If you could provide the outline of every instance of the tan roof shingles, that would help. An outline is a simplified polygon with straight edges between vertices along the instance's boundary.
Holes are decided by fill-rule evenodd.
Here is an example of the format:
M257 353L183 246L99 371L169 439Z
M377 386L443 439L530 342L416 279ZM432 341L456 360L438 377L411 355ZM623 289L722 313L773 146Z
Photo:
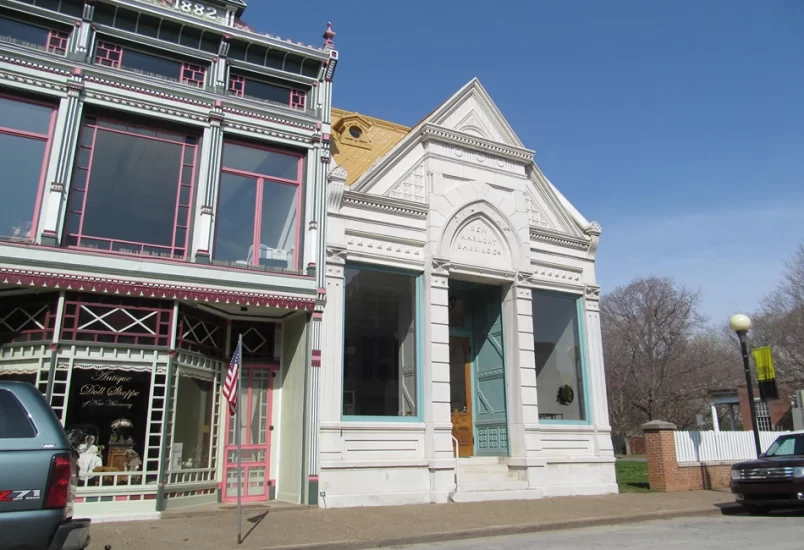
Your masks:
M409 133L412 128L354 112L332 108L333 145L332 149L335 162L347 171L346 185L351 185L356 181L380 158L387 153ZM367 128L363 133L361 141L353 140L349 134L349 128L353 125L352 121ZM344 119L349 119L343 124L338 124Z

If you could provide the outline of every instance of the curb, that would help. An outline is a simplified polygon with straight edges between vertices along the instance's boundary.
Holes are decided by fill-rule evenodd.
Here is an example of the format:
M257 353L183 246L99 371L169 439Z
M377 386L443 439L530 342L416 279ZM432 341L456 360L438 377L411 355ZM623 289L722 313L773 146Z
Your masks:
M499 526L491 526L461 531L442 532L393 538L383 538L371 540L350 540L287 546L260 546L255 550L364 550L380 548L398 547L419 544L526 534L550 531L645 522L655 520L704 515L715 515L725 513L719 506L708 506L704 508L698 508L642 513L626 516L593 517L573 520Z

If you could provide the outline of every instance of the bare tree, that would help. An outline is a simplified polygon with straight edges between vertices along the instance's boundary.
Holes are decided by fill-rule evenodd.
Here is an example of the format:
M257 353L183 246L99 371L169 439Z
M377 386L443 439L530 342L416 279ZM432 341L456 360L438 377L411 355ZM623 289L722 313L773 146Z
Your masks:
M697 414L706 410L708 391L733 385L734 373L729 367L729 356L733 360L733 351L719 333L705 329L705 320L698 312L699 294L675 283L671 278L638 278L626 286L618 288L601 299L601 318L611 421L614 432L619 435L635 434L643 422L658 419L670 421L684 428L694 425Z
M785 383L801 384L804 380L804 245L801 245L787 264L778 287L764 299L760 310L754 317L752 335L755 345L772 345L779 379Z

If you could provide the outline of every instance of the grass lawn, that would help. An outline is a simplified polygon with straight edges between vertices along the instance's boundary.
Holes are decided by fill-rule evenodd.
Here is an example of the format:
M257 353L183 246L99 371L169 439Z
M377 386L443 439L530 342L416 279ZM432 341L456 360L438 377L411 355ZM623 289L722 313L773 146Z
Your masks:
M649 488L647 466L647 462L624 461L618 460L616 463L616 477L620 492L650 492Z

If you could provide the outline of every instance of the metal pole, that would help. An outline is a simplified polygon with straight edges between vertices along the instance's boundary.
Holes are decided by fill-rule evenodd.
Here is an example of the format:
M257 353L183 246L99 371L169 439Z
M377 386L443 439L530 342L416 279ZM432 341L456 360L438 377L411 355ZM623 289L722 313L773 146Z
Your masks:
M242 333L238 337L238 343L237 352L239 353L238 360L238 377L237 390L236 413L236 437L238 478L237 487L237 519L238 523L237 534L237 545L242 544L242 510L241 503L242 483L241 438L242 440L241 409L241 399L242 393L241 389L242 377Z
M749 403L752 426L757 457L761 456L761 446L758 428L752 383L746 339L746 331L736 331L740 342L743 361L743 365L747 386L747 396Z

